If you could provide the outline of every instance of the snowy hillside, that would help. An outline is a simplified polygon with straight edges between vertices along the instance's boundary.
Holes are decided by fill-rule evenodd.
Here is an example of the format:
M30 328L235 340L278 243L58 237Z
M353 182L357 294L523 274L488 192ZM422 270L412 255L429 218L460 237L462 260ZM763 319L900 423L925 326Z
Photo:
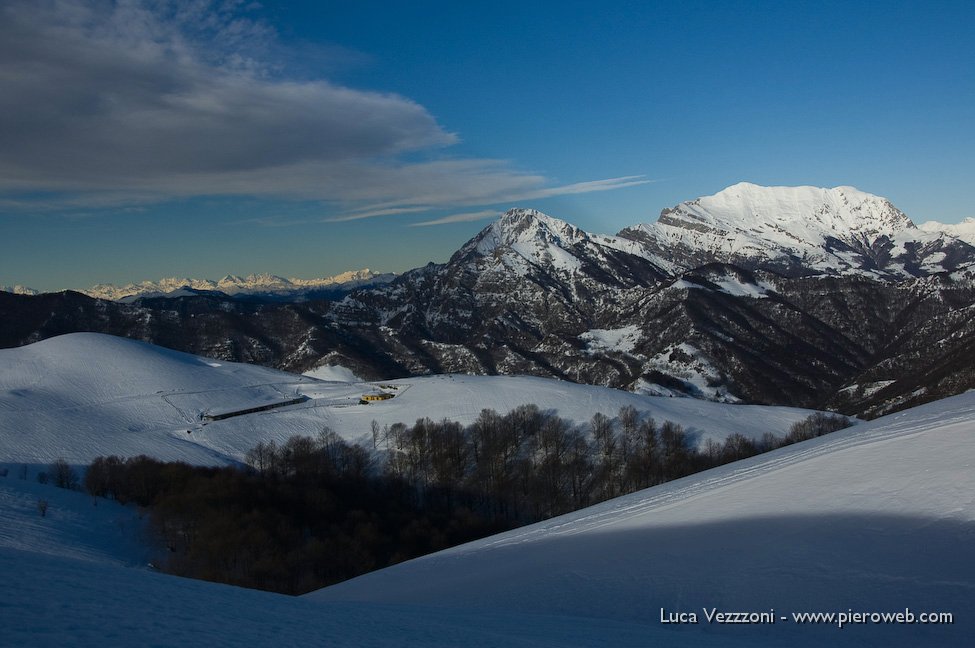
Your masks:
M685 202L663 211L657 222L628 228L621 235L643 243L652 254L674 258L684 257L685 270L714 261L739 264L749 269L763 267L793 274L861 274L866 276L902 278L953 269L958 262L973 260L974 249L954 236L931 228L922 231L888 200L850 187L823 188L811 187L766 187L740 182L712 195Z
M19 348L0 350L0 462L47 463L61 456L72 463L87 463L97 455L114 454L129 456L145 453L160 458L202 463L227 461L189 439L186 431L202 424L202 414L270 404L293 398L299 385L309 379L253 365L217 362L140 342L105 335L80 333L67 335Z
M0 353L0 462L47 464L60 456L72 463L89 463L95 456L148 454L161 459L206 464L239 460L258 442L273 439L279 442L294 434L314 436L326 425L347 439L371 443L370 422L388 425L398 422L410 424L422 417L471 423L485 407L504 413L522 404L534 403L582 426L598 411L613 417L624 405L632 405L644 416L681 423L702 444L708 437L720 440L735 432L757 439L767 432L780 435L811 411L794 408L726 405L689 399L649 397L611 389L531 377L429 376L378 383L324 381L247 364L219 362L135 341L105 335L81 333L62 336ZM395 399L368 405L358 403L363 394L383 391L395 394ZM210 421L217 415L298 401L270 410Z
M3 645L58 646L72 645L347 646L965 646L969 645L975 612L975 565L969 549L975 524L973 463L975 459L975 393L968 393L614 500L578 512L415 560L298 598L177 578L134 567L124 537L104 523L123 519L109 501L93 509L87 497L7 476L0 478L0 574L0 621ZM847 613L952 613L953 624L856 623L797 623L791 615L804 612ZM772 613L773 625L709 624L705 613L710 611ZM42 520L31 505L36 497L50 497L51 510ZM694 612L699 623L661 623L668 620Z
M5 577L0 593L0 621L4 646L30 646L34 648L62 648L66 646L97 646L104 648L207 646L213 648L326 646L330 648L443 647L544 648L645 645L648 629L645 625L590 619L470 611L449 613L415 606L344 604L326 605L289 596L198 581L112 565L98 564L0 547L0 572Z
M324 602L412 603L454 611L514 612L639 623L666 630L671 645L705 641L717 646L742 637L770 645L966 645L975 612L975 565L969 549L975 526L975 472L975 392L886 417L840 432L613 500L584 510L398 565L313 593L308 598ZM791 619L792 612L898 612L953 612L955 625L849 624L841 630L829 623L801 625ZM775 625L723 626L705 622L703 607L729 611L774 612ZM700 625L661 624L661 613L696 612Z
M170 576L151 570L149 564L154 558L145 542L145 525L136 507L124 507L103 498L96 502L85 494L36 483L34 470L22 481L15 466L4 478L0 472L0 611L0 645L26 647L100 646L104 647L163 646L393 646L405 643L416 646L596 646L607 637L633 646L646 630L638 624L566 619L547 621L531 615L504 615L504 621L474 613L450 615L413 606L327 605L287 596ZM38 514L38 500L48 502L45 517Z
M94 506L91 498L86 494L56 487L52 484L41 484L36 481L37 469L29 467L22 473L23 466L7 465L0 462L0 474L7 468L6 478L0 477L0 551L11 550L27 551L48 557L58 556L91 563L132 567L143 567L153 558L147 542L145 524L135 507L127 508L107 499ZM38 503L41 499L48 504L44 517L39 514Z

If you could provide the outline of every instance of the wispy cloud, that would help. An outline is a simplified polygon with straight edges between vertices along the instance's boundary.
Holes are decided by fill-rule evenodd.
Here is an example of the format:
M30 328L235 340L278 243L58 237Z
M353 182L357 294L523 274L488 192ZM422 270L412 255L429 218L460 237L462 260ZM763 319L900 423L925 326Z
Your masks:
M641 175L582 182L557 187L540 189L520 197L522 199L542 198L561 195L579 194L612 190L647 184L655 182L654 180L648 179Z
M321 222L321 219L297 218L272 214L272 215L241 219L231 222L230 225L254 225L269 228L281 228L310 225Z
M496 210L483 210L483 211L455 214L432 220L408 224L411 227L422 227L464 222L469 222L494 218L501 214Z
M555 186L543 175L521 172L505 161L442 155L458 138L415 101L397 94L354 89L297 74L273 28L248 16L244 3L195 0L105 2L98 0L8 0L0 4L0 201L0 208L10 212L125 207L188 197L223 195L319 201L334 213L334 222L615 189L649 182L636 176Z
M342 221L406 213L417 213L452 206L473 206L503 204L510 205L523 201L567 195L613 190L657 182L642 176L628 176L576 183L552 187L543 187L544 178L537 176L519 176L491 166L484 160L488 172L478 177L478 181L437 187L435 191L413 195L414 202L423 202L422 206L414 205L399 207L396 201L371 205L362 211L328 220ZM472 179L469 167L457 175L444 174L445 182L458 177ZM494 210L466 213L493 214L499 213ZM441 224L439 218L429 224Z
M194 195L207 183L212 193L313 191L313 185L259 183L249 191L240 184L265 171L299 166L322 173L332 164L389 158L405 152L433 149L455 143L457 136L444 130L422 106L400 95L351 89L322 80L290 80L275 73L273 63L259 58L275 35L269 27L223 8L234 3L180 2L166 3L65 0L56 3L13 1L0 8L0 172L4 189L72 191L91 191L145 189L161 194Z
M323 222L347 222L382 216L386 216L410 213L429 211L430 207L418 206L411 207L386 208L374 209L367 209L333 217L325 218Z

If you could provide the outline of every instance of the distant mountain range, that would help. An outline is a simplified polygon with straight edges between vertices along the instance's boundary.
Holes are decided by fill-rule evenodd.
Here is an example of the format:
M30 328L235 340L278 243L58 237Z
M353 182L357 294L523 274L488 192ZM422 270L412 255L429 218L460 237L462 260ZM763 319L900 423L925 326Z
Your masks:
M19 285L10 286L0 285L0 292L22 295L34 295L39 294L39 291L25 286Z
M975 245L975 218L966 218L961 223L955 224L946 224L935 221L928 221L918 226L922 231L945 232L965 241L971 245Z
M230 296L282 299L320 298L322 292L332 296L338 291L345 292L357 288L385 283L396 277L395 273L377 273L366 268L358 270L348 271L330 277L310 279L286 278L265 273L243 276L227 275L218 280L174 277L128 284L121 286L110 284L97 284L88 289L76 291L94 298L125 302L143 298L191 296L208 293L220 293ZM22 286L7 287L0 285L0 290L17 294L40 294L35 290Z
M975 250L965 239L964 224L946 232L928 224L922 230L887 200L852 188L764 187L743 183L663 211L658 222L626 228L614 237L592 234L534 210L510 210L459 249L445 264L429 264L387 281L324 300L282 304L246 303L222 293L173 295L161 300L146 293L131 305L110 302L72 293L32 296L1 295L0 345L14 346L70 331L87 330L124 335L211 357L257 362L299 372L322 364L343 365L370 379L430 373L527 374L622 388L638 392L726 401L838 409L869 417L975 387Z

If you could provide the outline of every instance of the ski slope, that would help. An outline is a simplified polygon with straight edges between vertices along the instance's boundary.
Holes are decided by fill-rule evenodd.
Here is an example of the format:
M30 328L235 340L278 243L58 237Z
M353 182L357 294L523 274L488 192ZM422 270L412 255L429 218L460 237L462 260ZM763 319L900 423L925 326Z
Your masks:
M19 348L0 350L0 462L47 463L61 456L71 463L88 463L96 456L110 454L125 456L147 454L162 459L187 461L193 463L222 463L229 460L192 441L186 431L202 424L201 417L207 410L222 411L271 403L293 397L297 386L313 380L257 366L214 361L141 342L101 334L78 333L61 336Z
M394 566L309 594L308 598L323 602L409 603L460 611L481 610L556 615L645 624L670 634L669 645L706 639L719 646L740 637L770 645L969 645L975 608L975 469L975 392L970 392L611 501L564 516ZM953 613L953 625L800 625L778 617L796 612L900 611ZM703 618L704 607L730 611L775 611L775 625L708 625ZM700 624L661 624L660 614L694 611Z
M298 598L171 577L139 567L129 540L135 513L103 500L95 510L88 498L10 475L0 478L0 623L3 646L99 645L108 648L135 645L180 646L612 646L969 646L975 612L975 564L970 547L975 536L975 392L909 410L544 522L408 562ZM704 607L729 611L790 613L860 611L951 612L953 625L801 625L781 619L770 625L719 625L705 622ZM662 607L667 614L696 612L699 624L660 623ZM42 520L30 504L39 496L51 499L49 514Z
M84 494L37 483L34 467L23 481L14 469L0 479L0 647L32 647L99 646L106 648L141 646L179 647L204 645L212 647L275 646L375 647L408 644L419 646L598 646L606 636L631 644L638 641L644 629L639 625L607 621L595 624L587 620L557 619L547 622L532 615L482 615L475 612L455 616L412 606L344 604L326 606L298 598L169 576L148 568L154 558L145 542L146 526L135 507L123 507L105 498L95 502ZM49 502L45 517L38 515L37 500Z
M252 365L215 361L119 337L78 332L14 349L0 350L0 462L46 464L60 457L74 464L87 464L98 455L148 455L165 460L180 460L198 464L217 464L238 461L260 441L284 441L293 434L316 436L326 425L348 440L372 445L371 422L386 426L399 422L410 424L423 417L472 423L484 407L503 413L530 402L584 426L597 411L614 417L623 405L632 405L644 416L681 423L701 444L708 438L722 440L736 431L754 439L766 433L785 434L792 423L809 415L811 411L794 408L728 405L690 399L652 397L615 390L534 377L428 376L379 383L324 381ZM206 420L206 416L283 402L305 397L302 403L216 421ZM358 403L363 394L382 391L395 394L394 399L368 405Z
M138 511L133 507L126 508L110 500L94 500L81 492L58 488L50 484L42 484L37 481L38 468L18 466L7 467L0 463L0 476L5 468L9 468L6 477L0 477L0 550L15 550L31 552L40 560L58 557L99 564L129 567L145 567L153 558L146 535L147 529ZM39 514L38 503L41 499L49 505L44 516ZM0 645L5 645L1 636Z
M648 629L642 625L599 620L469 611L449 614L416 606L345 604L322 604L288 596L174 577L156 573L0 548L0 571L5 577L0 593L0 645L39 648L62 648L66 646L96 646L106 648L206 646L210 648L270 647L387 648L406 645L415 648L542 648L645 645Z

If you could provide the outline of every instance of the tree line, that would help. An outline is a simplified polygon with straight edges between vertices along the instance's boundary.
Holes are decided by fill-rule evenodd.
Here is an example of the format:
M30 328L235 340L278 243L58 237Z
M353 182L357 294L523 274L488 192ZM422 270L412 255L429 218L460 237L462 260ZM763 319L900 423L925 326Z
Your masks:
M597 412L585 426L578 426L554 413L528 403L503 415L485 408L470 426L447 420L418 419L412 427L401 423L381 428L373 421L372 434L374 448L385 455L385 472L406 482L419 501L432 500L449 507L459 502L484 514L522 525L582 508L605 500L849 426L849 418L819 412L792 425L788 433L781 437L768 433L756 441L736 432L720 443L709 438L702 446L681 425L667 419L658 424L652 417L641 417L633 406L622 407L614 419Z
M504 530L507 526L458 508L449 512L441 508L416 505L407 485L399 480L361 470L362 448L335 439L326 448L317 440L296 436L272 450L273 468L263 471L233 467L200 467L178 462L163 462L144 456L130 458L98 457L89 467L83 483L90 494L146 507L151 528L165 553L156 565L167 573L290 594L300 594L395 563Z
M196 467L178 462L163 462L147 457L99 457L88 467L82 484L91 495L146 507L152 528L167 551L159 566L169 573L298 595L385 566L579 508L849 425L846 418L818 414L798 423L781 439L770 435L756 442L740 435L698 446L678 423L641 418L633 407L624 407L614 419L599 412L583 428L533 405L523 405L503 415L486 408L471 425L421 418L411 425L372 426L373 450L349 443L327 428L315 438L294 436L283 443L261 442L246 454L246 467Z

